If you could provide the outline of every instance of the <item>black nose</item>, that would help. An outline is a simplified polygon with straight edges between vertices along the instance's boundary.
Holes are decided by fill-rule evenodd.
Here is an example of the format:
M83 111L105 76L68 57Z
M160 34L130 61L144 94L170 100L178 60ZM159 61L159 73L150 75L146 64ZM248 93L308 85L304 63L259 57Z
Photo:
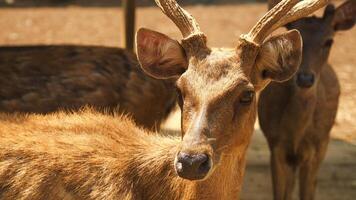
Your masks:
M301 72L297 74L297 77L296 82L299 87L304 88L308 88L312 87L315 81L315 78L313 73L312 73Z
M175 166L177 172L180 177L191 180L195 180L202 179L207 175L211 168L211 164L209 156L206 154L193 154L193 155L181 152L177 155L177 160Z

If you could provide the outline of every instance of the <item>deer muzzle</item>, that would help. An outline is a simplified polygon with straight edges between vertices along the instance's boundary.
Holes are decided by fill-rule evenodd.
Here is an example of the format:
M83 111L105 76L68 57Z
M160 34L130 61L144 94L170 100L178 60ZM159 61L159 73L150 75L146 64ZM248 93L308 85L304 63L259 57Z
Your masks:
M211 143L208 139L204 134L195 134L184 137L182 143L181 147L179 151L176 155L174 165L176 173L182 178L190 180L199 180L204 179L208 176L212 169L213 165L213 148Z
M297 83L298 87L303 88L309 88L313 86L315 82L315 77L314 73L310 72L298 72L296 76L296 85Z
M190 180L197 180L204 179L207 175L211 169L212 165L211 157L208 154L204 153L200 153L192 154L183 152L179 152L177 155L175 164L175 168L178 175L182 178Z

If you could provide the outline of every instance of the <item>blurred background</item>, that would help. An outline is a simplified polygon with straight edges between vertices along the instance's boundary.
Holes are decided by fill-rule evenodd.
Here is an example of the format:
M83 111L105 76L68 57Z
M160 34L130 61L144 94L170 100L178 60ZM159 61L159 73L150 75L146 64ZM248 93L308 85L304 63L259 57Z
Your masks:
M0 0L0 45L49 44L79 44L121 47L123 43L121 34L122 24L121 0ZM337 33L329 61L333 66L341 82L342 94L336 123L332 131L332 140L325 160L320 171L317 199L324 200L350 200L356 198L356 80L356 28L348 31ZM239 35L248 31L267 9L266 1L261 0L181 0L185 8L195 16L202 29L208 36L210 46L225 47L233 47ZM272 199L268 147L256 124L256 131L249 150L247 171L241 199L263 200ZM161 12L154 4L154 0L137 0L137 22L136 27L145 27L162 32L176 39L181 39L179 31ZM180 119L178 110L169 118L164 127L171 130L179 130Z

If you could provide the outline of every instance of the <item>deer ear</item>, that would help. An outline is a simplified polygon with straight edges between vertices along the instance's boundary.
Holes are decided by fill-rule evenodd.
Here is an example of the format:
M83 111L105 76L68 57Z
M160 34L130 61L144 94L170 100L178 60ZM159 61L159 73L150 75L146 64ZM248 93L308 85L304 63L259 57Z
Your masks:
M291 78L297 70L301 62L302 54L302 41L300 33L296 30L293 30L277 35L270 38L262 44L261 48L256 60L256 66L260 75L264 79L269 79L274 81L281 82L285 81Z
M333 26L335 31L343 30L347 30L352 28L355 24L356 20L356 2L352 0L349 0L344 3L335 10L335 12L332 23Z
M176 41L163 34L147 29L142 28L138 30L136 37L136 50L139 62L143 70L149 75L156 78L161 79L166 79L180 76L183 72L184 73L188 66L187 58L184 50L180 44Z

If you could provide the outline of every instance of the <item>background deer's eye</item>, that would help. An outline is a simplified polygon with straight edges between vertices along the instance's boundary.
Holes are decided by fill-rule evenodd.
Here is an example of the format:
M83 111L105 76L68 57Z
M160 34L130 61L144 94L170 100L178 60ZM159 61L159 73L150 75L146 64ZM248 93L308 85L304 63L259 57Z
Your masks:
M255 93L254 91L244 91L240 96L239 102L244 105L248 105L252 103L253 99L254 99Z
M324 46L328 48L330 48L331 47L333 43L333 39L329 39L325 41Z

